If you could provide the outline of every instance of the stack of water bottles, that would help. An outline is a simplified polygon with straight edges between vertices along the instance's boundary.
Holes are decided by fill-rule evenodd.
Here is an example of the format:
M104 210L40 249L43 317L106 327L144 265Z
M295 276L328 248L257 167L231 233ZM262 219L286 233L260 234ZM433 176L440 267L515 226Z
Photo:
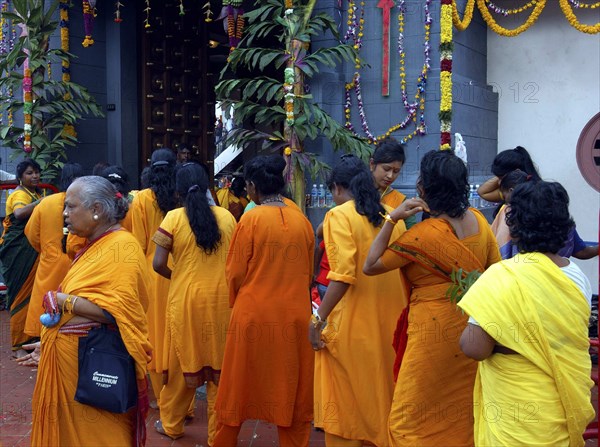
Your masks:
M333 204L333 198L331 192L322 184L317 185L313 183L310 195L307 195L307 202L306 206L310 208L330 208Z
M480 208L478 209L492 207L495 205L494 204L485 200L479 196L478 192L477 192L480 186L479 183L475 185L471 185L470 189L469 200L471 206L475 208Z

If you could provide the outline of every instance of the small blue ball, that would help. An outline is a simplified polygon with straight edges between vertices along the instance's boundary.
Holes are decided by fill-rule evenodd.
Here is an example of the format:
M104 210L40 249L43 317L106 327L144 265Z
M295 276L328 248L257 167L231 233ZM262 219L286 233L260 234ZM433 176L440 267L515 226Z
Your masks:
M45 313L40 316L40 323L46 327L52 327L56 325L60 320L60 314L53 314Z

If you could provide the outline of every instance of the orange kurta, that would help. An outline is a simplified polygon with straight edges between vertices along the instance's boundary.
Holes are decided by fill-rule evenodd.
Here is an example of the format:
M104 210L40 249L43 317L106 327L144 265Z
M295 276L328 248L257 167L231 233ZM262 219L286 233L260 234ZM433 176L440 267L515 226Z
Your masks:
M67 253L63 253L62 247L64 220L63 216L65 193L61 192L47 197L36 206L25 228L25 234L31 245L40 255L29 306L25 327L25 331L28 335L39 337L41 326L39 318L43 312L42 301L44 294L48 291L57 289L69 269L71 261ZM73 235L69 240L69 244L77 244L80 250L85 245L85 239ZM75 252L79 249L72 248Z
M59 324L51 328L41 328L42 353L32 402L33 414L31 445L48 447L93 445L114 446L143 446L143 425L138 424L145 419L143 408L147 408L147 397L143 399L146 389L146 366L150 356L151 347L147 340L147 327L144 309L148 302L147 291L147 269L143 255L136 241L127 231L121 230L107 234L95 241L74 263L61 284L62 292L85 298L111 314L115 319L128 352L136 361L136 376L138 380L138 400L141 405L127 413L116 414L78 403L74 399L78 374L78 335L65 332L72 315L63 315ZM136 435L140 437L136 442Z
M396 446L473 446L473 391L477 362L466 357L460 349L459 339L468 320L445 295L451 284L450 273L455 269L461 268L466 271L483 270L500 259L497 243L483 215L475 210L471 209L478 221L480 231L459 241L450 224L446 220L430 218L418 224L389 246L381 259L387 268L401 268L412 287L408 317L407 343L396 384L389 422L391 439L390 444Z
M149 304L147 313L150 341L154 348L152 359L148 366L149 371L160 373L167 369L164 359L164 342L166 322L166 313L170 281L156 273L152 267L156 246L151 240L163 220L164 216L158 205L154 192L150 189L144 189L135 196L128 212L126 227L131 224L131 231L141 246L147 262L149 279ZM154 389L157 396L161 389Z
M401 276L395 271L376 276L367 276L362 271L369 249L380 228L374 227L365 216L358 214L353 199L330 210L325 217L323 230L326 250L330 265L328 279L345 283L350 285L343 297L327 317L328 323L321 335L327 344L326 348L316 353L315 370L315 426L321 427L328 433L352 440L368 441L379 447L387 446L387 419L391 405L394 387L392 371L395 353L392 347L392 339L397 320L407 302L407 298ZM400 221L394 228L393 237L397 238L406 229Z
M314 238L312 227L304 215L296 209L289 206L279 207L265 205L256 207L250 212L243 215L235 231L227 261L227 276L230 293L230 303L233 307L227 338L221 378L216 405L218 422L232 426L240 425L245 419L262 419L287 428L297 421L308 422L313 418L313 376L314 354L307 340L308 321L311 314L309 287L312 279Z

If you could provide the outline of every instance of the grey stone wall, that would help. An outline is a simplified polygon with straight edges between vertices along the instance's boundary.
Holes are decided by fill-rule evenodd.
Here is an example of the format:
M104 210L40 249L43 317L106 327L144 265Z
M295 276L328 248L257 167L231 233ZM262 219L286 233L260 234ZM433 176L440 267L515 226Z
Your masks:
M487 41L485 25L477 12L471 25L464 33L455 30L455 45L453 63L453 132L460 132L467 143L470 174L474 182L480 182L489 172L489 166L496 154L498 97L486 84ZM384 98L381 94L382 27L382 10L376 7L376 2L367 1L365 18L364 41L360 54L367 66L361 68L362 90L367 117L372 133L379 135L406 116L401 96L399 71L398 38L398 7L393 8L391 15L390 62L390 95ZM394 186L407 194L413 193L420 159L427 151L439 148L440 133L438 116L440 95L439 88L439 2L433 1L431 5L432 24L431 31L431 63L426 92L425 119L427 127L427 135L417 136L406 143L407 161L400 176ZM424 23L425 13L423 0L406 0L406 13L404 34L406 77L409 100L414 100L416 82L423 63ZM350 81L355 70L353 63L343 63L335 69L326 68L311 81L311 91L316 101L338 121L343 122L344 83ZM339 8L336 0L324 0L319 3L319 10L332 15L340 24L341 35L346 29L346 2ZM307 145L307 149L321 154L325 161L335 165L336 157L327 141L320 139ZM314 40L313 48L335 45L335 41L330 34ZM356 129L361 129L355 100L353 106L353 124ZM414 129L410 124L406 130L393 133L394 137L401 138ZM463 11L465 0L458 0L459 10Z

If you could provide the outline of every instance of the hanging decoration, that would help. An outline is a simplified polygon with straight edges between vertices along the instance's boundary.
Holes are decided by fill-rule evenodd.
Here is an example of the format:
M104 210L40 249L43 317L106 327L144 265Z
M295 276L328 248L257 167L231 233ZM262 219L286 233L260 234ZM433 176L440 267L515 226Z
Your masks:
M32 74L27 62L25 65L22 84L23 90L23 95L24 131L23 151L30 154L32 150L31 138L32 128L32 110L33 106L32 83Z
M471 22L473 15L475 4L475 0L469 0L467 1L462 21L460 18L455 0L453 0L452 5L452 11L453 23L456 28L460 31L464 31L468 27Z
M293 126L295 121L294 112L294 105L295 93L294 95L293 90L295 79L294 68L288 67L284 69L284 83L283 87L284 91L285 106L286 116L286 121L288 125Z
M440 21L440 108L439 116L440 124L440 150L450 150L452 123L452 64L453 42L452 28L453 24L452 11L452 6L453 0L441 0Z
M395 6L393 0L380 0L377 7L382 9L383 16L382 37L383 48L382 53L382 96L389 96L389 81L390 71L389 67L390 51L390 11Z
M594 25L590 25L582 24L577 18L573 12L571 4L577 8L587 8L594 9L599 7L600 3L588 4L582 4L581 2L572 0L559 0L560 6L563 13L567 19L570 25L579 31L590 34L595 34L600 32L600 21Z
M544 9L546 5L547 0L530 0L521 7L509 9L500 6L490 0L477 0L477 6L482 16L490 29L500 35L508 37L513 37L529 29L532 25L536 23L541 13ZM593 10L600 7L600 2L590 3L585 3L579 0L558 0L562 11L571 26L581 32L592 34L600 33L600 22L593 25L584 24L579 21L573 11L573 8L582 9ZM457 30L462 31L466 29L471 22L474 10L475 0L467 0L463 19L461 20L455 0L453 0L452 7L453 23ZM533 10L524 24L514 29L507 29L498 24L492 15L492 13L506 17L519 14L532 8Z
M211 5L210 1L208 1L203 5L202 10L203 8L203 13L205 16L205 17L204 21L208 23L211 22L212 22L212 16L213 14L211 10Z
M83 6L84 32L85 37L82 43L83 47L87 48L95 43L92 37L94 23L95 11L95 0L83 0Z
M426 0L424 5L425 17L425 24L424 61L421 72L418 78L414 102L409 102L406 87L406 75L404 41L404 22L406 14L405 0L400 0L399 4L398 27L399 31L398 46L400 65L400 79L403 103L407 114L402 121L392 126L382 135L377 136L372 133L368 124L362 95L360 70L361 62L359 56L355 60L355 72L351 82L345 84L345 102L344 106L345 126L356 135L358 135L351 121L352 115L352 91L355 95L362 129L370 143L376 143L388 137L393 133L406 128L411 122L415 122L415 130L399 140L403 144L418 135L426 134L426 127L424 118L425 102L425 92L428 73L430 69L430 34L432 19L430 12L431 0ZM363 42L365 19L365 0L360 1L360 14L354 0L350 0L348 5L347 30L344 37L346 42L352 40L355 50L360 51ZM419 113L419 123L417 124L417 113Z
M60 17L59 28L60 26L61 48L64 52L69 52L70 48L70 44L69 25L70 25L69 18L70 0L60 0L59 5ZM71 82L70 65L70 59L62 60L61 66L62 76L62 81L66 83ZM65 124L62 133L74 137L78 136L72 124ZM69 100L71 95L65 94L64 99Z
M10 29L9 30L8 22L3 14L0 17L0 57L2 57L8 53ZM2 0L0 10L2 13L7 12L9 8L8 0ZM11 119L12 118L11 113L9 109L7 118L9 122L9 126L13 125L12 124ZM4 114L0 112L0 124L2 124L4 120ZM2 77L5 74L1 73ZM11 97L7 100L10 101Z
M242 7L243 0L223 0L222 5L222 9L220 14L218 20L227 18L225 23L224 21L224 28L228 34L229 40L230 52L234 50L237 46L242 37L245 24L244 16L244 11Z
M121 23L122 21L120 8L124 6L120 1L116 1L115 6L115 11L114 16L115 14L114 22L117 23Z
M150 13L151 9L150 4L150 0L145 0L145 6L146 6L144 10L145 14L144 24L144 28L146 28L146 29L151 27L150 22Z
M183 0L179 0L179 4L178 8L179 10L179 14L180 16L184 16L185 14L185 9L183 4Z
M490 0L486 0L487 5L488 9L494 12L494 13L502 15L506 17L512 15L518 14L527 10L531 8L537 4L537 0L532 0L522 6L518 8L509 9L503 8L491 2Z

